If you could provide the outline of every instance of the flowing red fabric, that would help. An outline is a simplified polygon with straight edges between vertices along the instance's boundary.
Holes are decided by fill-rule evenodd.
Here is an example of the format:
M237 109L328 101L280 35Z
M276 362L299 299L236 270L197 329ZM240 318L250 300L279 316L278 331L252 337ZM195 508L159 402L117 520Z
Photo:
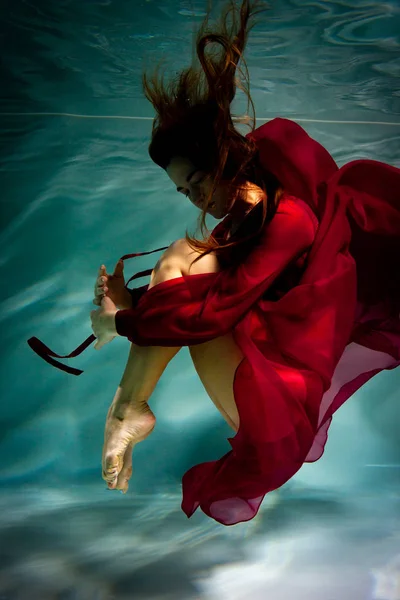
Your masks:
M258 146L262 163L279 178L286 191L277 214L267 227L262 240L238 268L214 274L195 275L164 282L147 291L134 309L119 312L116 319L117 331L139 345L190 345L207 341L231 330L245 357L235 374L234 393L241 424L236 435L229 439L232 450L218 460L193 466L183 477L183 509L189 518L198 507L215 520L228 526L255 517L265 494L283 485L307 462L315 461L322 455L333 413L358 389L379 371L400 365L400 268L400 170L372 160L356 160L339 169L327 151L294 122L278 118L262 126L252 134ZM285 275L303 263L298 283L285 292ZM279 277L283 295L269 294ZM223 236L223 222L214 232Z
M116 331L138 345L180 346L203 343L231 330L245 357L236 371L233 389L240 419L239 431L229 441L232 449L221 459L193 466L184 476L182 509L189 518L199 506L208 516L228 526L255 517L266 493L282 486L307 462L318 460L323 452L333 414L349 397L372 377L384 369L392 369L400 364L400 198L400 170L377 161L361 160L351 162L339 169L329 153L297 124L277 117L250 134L257 143L261 163L278 177L285 191L276 215L253 250L237 268L225 269L219 273L187 276L164 282L148 290L146 285L136 292L134 308L116 314ZM73 373L71 368L56 363L48 356L57 356L33 337L31 347L53 365ZM223 239L229 225L226 219L213 232ZM92 336L69 356L75 356L92 340Z

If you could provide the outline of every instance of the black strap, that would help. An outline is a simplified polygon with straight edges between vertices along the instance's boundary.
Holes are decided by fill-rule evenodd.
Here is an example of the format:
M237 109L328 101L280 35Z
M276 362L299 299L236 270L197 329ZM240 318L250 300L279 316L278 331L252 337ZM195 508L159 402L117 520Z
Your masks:
M78 376L84 371L70 367L58 361L54 360L54 358L68 359L73 358L79 355L91 345L97 338L92 334L81 344L69 354L64 356L54 352L36 337L31 337L27 342L30 347L35 353L52 366L70 374ZM139 256L147 255L167 249L167 247L161 248L146 252L129 254L122 256L120 260L125 260ZM141 277L150 275L152 273L152 269L148 269L137 273L129 279L125 286L128 290L127 286L130 282ZM129 290L133 296L134 290Z

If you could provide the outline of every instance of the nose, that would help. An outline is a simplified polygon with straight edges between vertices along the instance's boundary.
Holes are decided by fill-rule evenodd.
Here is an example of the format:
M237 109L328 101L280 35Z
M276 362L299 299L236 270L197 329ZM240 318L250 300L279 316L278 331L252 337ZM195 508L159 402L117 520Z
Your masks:
M202 196L195 196L191 198L190 198L192 202L196 207L201 209L203 207L205 200L206 199Z

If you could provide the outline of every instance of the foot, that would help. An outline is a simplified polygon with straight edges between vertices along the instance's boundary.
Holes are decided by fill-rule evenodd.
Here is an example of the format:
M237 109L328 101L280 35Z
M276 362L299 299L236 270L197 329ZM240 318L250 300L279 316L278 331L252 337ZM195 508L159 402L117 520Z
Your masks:
M132 451L136 443L144 440L154 429L156 419L146 402L134 405L127 403L113 402L107 415L105 431L105 440L103 450L103 478L107 483L109 489L117 489L126 493L132 472Z

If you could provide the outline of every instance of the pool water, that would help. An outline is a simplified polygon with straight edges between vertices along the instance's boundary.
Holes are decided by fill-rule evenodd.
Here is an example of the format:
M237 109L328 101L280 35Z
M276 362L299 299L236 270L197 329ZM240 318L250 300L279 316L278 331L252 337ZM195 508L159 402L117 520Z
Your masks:
M104 420L127 360L129 344L121 337L97 352L91 348L69 363L85 372L77 378L52 368L31 351L25 340L36 335L59 354L67 354L89 335L94 283L100 263L112 270L120 255L165 246L195 227L197 212L147 155L153 113L141 90L141 71L163 57L172 73L189 64L193 31L205 15L206 0L84 0L34 1L3 2L0 11L1 74L0 85L1 292L0 569L0 600L265 600L400 600L400 373L382 372L345 404L335 416L325 454L317 463L305 465L287 485L266 497L258 517L247 523L225 528L198 511L189 521L180 509L182 475L191 465L219 457L230 449L227 439L232 433L203 390L185 349L170 363L150 401L158 422L153 434L135 449L133 479L127 495L108 491L100 476ZM400 10L398 2L281 0L275 3L251 33L246 53L258 125L278 115L295 120L328 149L340 166L353 159L370 158L400 167ZM126 262L126 275L154 266L157 254ZM236 115L247 110L241 91L233 104Z

